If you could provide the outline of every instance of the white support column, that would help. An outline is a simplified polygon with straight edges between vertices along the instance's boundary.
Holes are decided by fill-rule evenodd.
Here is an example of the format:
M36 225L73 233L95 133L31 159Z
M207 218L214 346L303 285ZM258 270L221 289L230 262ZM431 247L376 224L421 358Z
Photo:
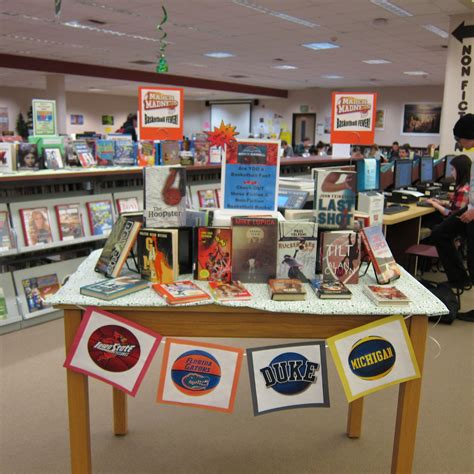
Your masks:
M65 80L65 75L46 75L46 88L47 98L56 101L57 125L59 134L67 134L67 120L66 103Z

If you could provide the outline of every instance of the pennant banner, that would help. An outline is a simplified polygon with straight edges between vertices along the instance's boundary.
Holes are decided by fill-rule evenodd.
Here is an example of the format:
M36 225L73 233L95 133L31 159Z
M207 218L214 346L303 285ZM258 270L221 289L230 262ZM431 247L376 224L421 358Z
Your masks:
M398 384L420 377L420 372L404 320L401 316L391 316L340 334L327 340L332 355L342 382L346 396L349 402L392 385Z
M329 394L327 372L326 355L324 342L305 342L292 344L247 349L249 375L255 416L279 410L307 407L329 407Z
M131 395L135 396L161 340L162 336L116 315L94 308L88 308L85 313L68 355L65 362L64 367L101 380Z
M171 338L167 338L166 340L157 398L157 402L191 406L232 413L244 350L230 347Z

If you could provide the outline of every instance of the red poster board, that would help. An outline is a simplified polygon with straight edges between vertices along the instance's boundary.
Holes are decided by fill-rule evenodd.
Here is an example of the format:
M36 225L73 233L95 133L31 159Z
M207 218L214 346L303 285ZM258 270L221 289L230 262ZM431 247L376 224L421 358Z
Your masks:
M331 143L345 144L366 145L370 145L374 143L376 108L377 93L347 92L332 92L332 98Z
M182 88L146 87L139 87L138 101L140 140L181 140L183 136L184 100L184 93Z

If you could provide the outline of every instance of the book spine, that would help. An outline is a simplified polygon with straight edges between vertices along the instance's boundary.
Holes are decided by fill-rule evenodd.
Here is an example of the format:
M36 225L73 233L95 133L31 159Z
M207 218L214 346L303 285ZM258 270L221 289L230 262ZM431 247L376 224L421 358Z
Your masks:
M27 224L25 220L24 211L23 209L20 209L20 215L22 223L22 227L25 245L28 246L31 244L28 234L27 228Z
M90 229L91 235L95 235L94 231L93 218L92 214L91 203L87 202L86 205L88 214L88 218Z
M58 225L60 239L62 242L63 238L63 235L61 221L59 207L61 206L57 205L55 207L56 216Z

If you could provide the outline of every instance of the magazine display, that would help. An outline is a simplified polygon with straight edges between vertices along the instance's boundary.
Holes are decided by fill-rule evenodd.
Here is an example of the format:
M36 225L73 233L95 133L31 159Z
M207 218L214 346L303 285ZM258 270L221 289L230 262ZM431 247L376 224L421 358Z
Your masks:
M39 208L20 209L20 213L23 230L25 245L28 246L34 246L40 244L48 244L53 242L49 213L48 208L44 207L37 207Z
M79 204L69 204L65 205L59 205L55 206L59 228L60 240L71 240L85 236L84 235L84 231L81 212Z
M87 206L90 226L92 235L108 235L112 228L114 219L113 218L112 202L108 200L101 201L89 202L88 201Z
M50 307L47 300L59 290L60 286L57 275L55 274L48 275L32 278L22 280L22 284L28 306L29 312L31 313Z

